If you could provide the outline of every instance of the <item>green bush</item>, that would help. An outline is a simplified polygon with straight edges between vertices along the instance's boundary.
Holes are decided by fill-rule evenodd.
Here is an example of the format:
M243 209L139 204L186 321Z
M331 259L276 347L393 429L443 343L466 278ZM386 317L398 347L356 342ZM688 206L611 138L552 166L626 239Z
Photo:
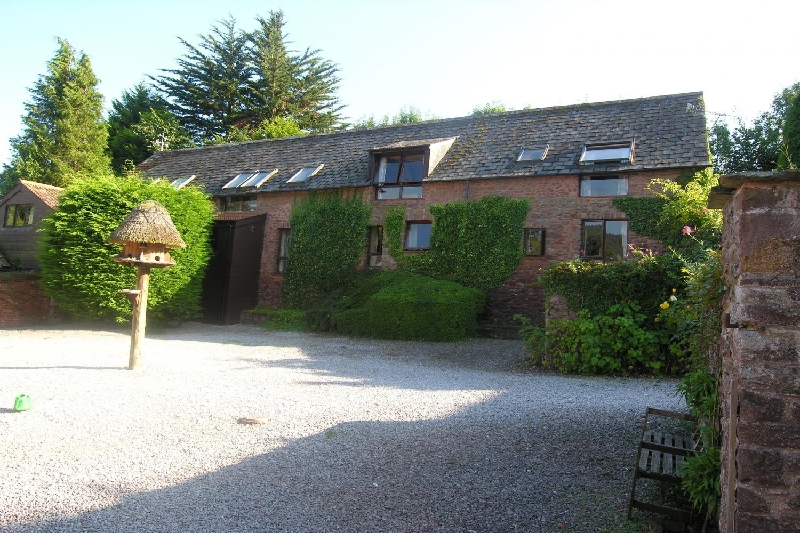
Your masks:
M363 306L342 311L331 316L331 329L343 334L392 339L430 341L456 341L475 334L477 327L477 317L484 305L484 294L477 290L464 287L456 283L407 273L392 280L366 299Z
M177 190L167 181L146 181L134 176L120 178L109 175L94 175L73 182L61 196L58 208L44 220L42 226L44 233L39 257L43 287L61 309L79 319L112 319L125 322L131 315L131 305L120 290L134 288L136 284L136 269L111 261L121 250L121 245L107 242L112 233L139 203L149 199L156 200L166 208L187 247L170 251L176 263L174 267L151 270L147 317L153 320L183 320L199 316L202 280L211 252L209 241L210 229L213 219L213 205L204 193L192 186Z
M634 304L615 304L604 314L592 317L585 311L580 312L577 319L563 319L550 321L547 328L525 327L522 333L535 365L552 368L564 373L597 374L619 374L636 373L661 374L674 370L674 364L667 360L663 346L663 333L648 327L650 319Z
M668 298L673 289L680 289L685 285L682 271L684 263L678 254L668 253L658 255L631 248L629 260L610 262L585 261L580 259L556 263L544 269L539 281L547 296L559 294L565 297L571 309L576 312L585 311L592 316L601 316L613 305L624 303L637 306L642 313L650 318L655 318L659 311L659 305Z
M308 308L323 295L347 284L365 250L367 230L372 207L363 203L360 196L345 198L336 193L311 196L295 204L290 217L291 237L287 268L283 286L287 305L296 308Z

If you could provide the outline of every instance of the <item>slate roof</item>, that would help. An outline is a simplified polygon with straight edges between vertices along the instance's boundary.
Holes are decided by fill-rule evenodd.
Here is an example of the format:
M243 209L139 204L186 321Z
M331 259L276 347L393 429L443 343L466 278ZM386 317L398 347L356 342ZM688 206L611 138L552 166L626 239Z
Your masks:
M218 196L294 190L360 187L370 185L369 167L370 151L390 147L413 146L455 138L455 143L424 181L439 181L528 176L602 173L681 168L698 168L710 166L702 92L525 110L489 115L436 120L419 123L187 149L156 153L138 167L147 177L175 179L196 174L195 183L204 186L207 193ZM633 164L609 164L579 165L579 159L584 143L633 140L635 144ZM237 174L249 171L269 172L277 168L278 172L258 188L221 189ZM515 161L522 148L540 148L549 145L547 157L542 161L519 163ZM315 167L324 163L323 169L304 183L286 184L301 167Z

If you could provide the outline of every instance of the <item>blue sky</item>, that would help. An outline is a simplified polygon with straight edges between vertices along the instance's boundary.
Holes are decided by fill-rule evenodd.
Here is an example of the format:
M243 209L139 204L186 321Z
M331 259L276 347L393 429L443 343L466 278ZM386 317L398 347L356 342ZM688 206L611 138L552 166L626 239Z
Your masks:
M21 133L21 116L31 88L57 50L55 37L62 37L91 58L107 108L123 91L169 67L185 52L177 37L197 44L197 35L209 33L212 24L231 15L243 29L254 29L256 15L268 16L270 10L283 9L289 38L296 49L315 48L340 67L340 98L346 106L344 114L354 119L372 114L378 117L394 113L409 104L440 117L468 115L475 106L498 100L511 108L542 107L703 90L708 111L751 118L768 109L775 93L799 80L797 25L800 3L793 0L746 2L735 0L652 1L634 0L426 0L384 1L341 0L331 1L297 0L271 3L260 0L117 0L0 0L0 164L10 161L9 139Z

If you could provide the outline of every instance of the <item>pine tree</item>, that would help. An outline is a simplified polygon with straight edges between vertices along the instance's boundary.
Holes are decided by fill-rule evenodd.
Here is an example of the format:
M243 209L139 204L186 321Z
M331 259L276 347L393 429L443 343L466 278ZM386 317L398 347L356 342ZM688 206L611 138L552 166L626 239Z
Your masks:
M11 140L12 156L11 164L4 169L4 181L23 179L61 186L65 186L79 174L101 172L108 169L109 160L105 152L107 144L106 124L102 116L102 96L96 89L99 81L92 70L89 58L83 53L78 54L68 41L58 38L59 49L53 59L47 64L48 74L40 76L31 91L32 99L25 103L26 115L22 116L24 128L22 135Z
M253 60L255 75L253 92L259 121L270 120L279 117L291 117L304 129L319 132L332 130L342 120L339 112L343 108L335 94L340 80L337 66L319 55L320 51L308 48L302 53L290 52L285 46L290 43L283 31L285 23L282 11L270 11L269 19L258 17L259 29L251 34Z
M164 70L167 74L152 79L166 98L168 107L179 119L196 141L201 142L226 134L229 128L251 122L253 113L250 92L253 72L248 49L248 35L237 28L235 19L231 18L212 26L211 33L201 36L201 43L197 48L179 37L180 42L188 49L188 53L178 60L179 68Z
M131 165L137 165L149 157L154 151L150 141L134 128L142 122L142 115L148 113L167 113L166 104L160 96L143 83L139 83L130 90L123 92L120 100L112 100L112 108L109 113L108 120L108 145L112 160L112 166L115 172L122 173L124 169Z

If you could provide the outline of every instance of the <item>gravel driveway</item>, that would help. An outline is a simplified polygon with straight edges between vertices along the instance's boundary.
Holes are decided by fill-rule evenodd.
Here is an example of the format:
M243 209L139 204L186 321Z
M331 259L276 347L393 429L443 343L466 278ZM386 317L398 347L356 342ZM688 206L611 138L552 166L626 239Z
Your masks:
M148 331L141 370L126 371L129 337L126 332L71 329L0 330L0 531L334 532L476 532L617 531L630 525L624 523L638 431L646 405L679 410L672 380L570 377L518 370L524 351L520 341L478 339L451 344L376 341L300 333L270 333L251 326L218 327L192 323L173 330ZM13 412L14 397L23 392L34 398L32 411Z

